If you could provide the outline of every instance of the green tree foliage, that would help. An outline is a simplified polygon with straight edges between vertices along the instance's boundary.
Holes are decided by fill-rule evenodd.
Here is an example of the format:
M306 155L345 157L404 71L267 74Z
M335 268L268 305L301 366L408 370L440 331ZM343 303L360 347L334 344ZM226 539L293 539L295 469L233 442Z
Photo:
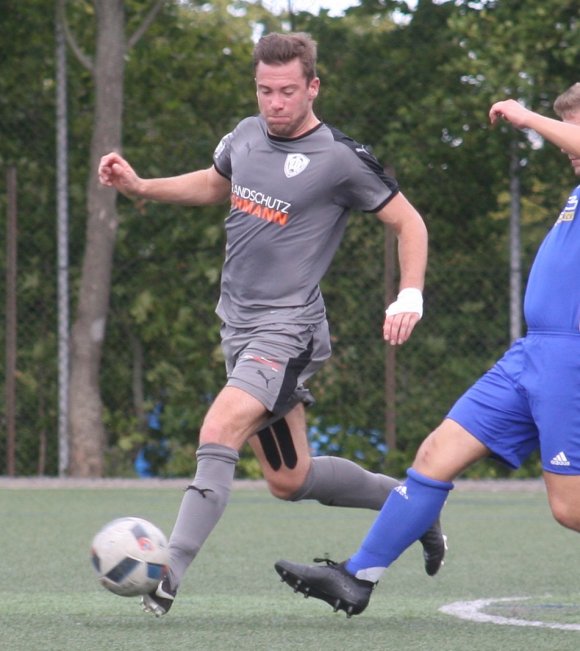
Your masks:
M528 139L509 128L491 132L487 113L492 101L511 95L547 112L554 97L575 80L567 77L573 56L566 52L577 21L571 3L514 2L462 3L419 1L412 12L405 2L362 1L361 6L348 11L345 20L299 14L298 27L312 32L319 39L323 90L320 102L323 116L360 140L372 143L378 156L393 167L404 191L425 217L430 233L430 259L426 291L426 316L410 343L397 354L397 414L398 454L388 455L394 471L401 471L425 434L439 422L458 395L495 361L509 343L508 294L509 144L514 137L522 143L522 163L530 171L524 175L524 220L524 268L526 272L541 237L563 198L561 173L563 161L553 146L535 150ZM341 423L353 418L374 428L381 427L382 393L370 389L381 374L380 365L367 366L348 379L353 364L344 363L340 382L333 378L332 386L361 386L366 388L366 400L347 400ZM361 237L362 221L354 219L335 267L342 271L356 264L357 247L349 244L364 239L368 246L355 273L372 275L374 263L382 258L382 238L370 233ZM342 341L373 321L359 318L334 322L334 334ZM334 304L346 290L348 279L332 277L329 307L331 318ZM378 315L381 295L367 296ZM553 183L545 183L546 167L552 174ZM378 346L373 359L380 359Z
M142 176L171 175L210 165L214 146L243 117L257 111L250 56L256 32L288 27L311 32L318 41L322 87L316 114L361 142L371 145L379 159L395 173L405 194L423 213L430 232L430 259L425 297L426 313L413 338L396 356L397 448L386 456L388 470L399 474L410 461L420 440L439 422L457 396L491 364L508 345L508 293L509 145L516 138L522 167L522 223L524 271L573 182L561 153L505 126L490 130L487 114L491 102L510 95L549 115L554 97L577 79L577 10L572 0L497 0L493 2L439 2L420 0L413 7L397 0L363 0L342 18L304 13L278 18L254 5L217 0L213 2L169 2L126 61L123 152ZM228 206L194 209L120 199L111 304L101 377L111 472L130 473L134 453L147 437L146 413L159 399L164 401L163 430L173 446L173 464L166 472L189 473L201 417L224 379L215 306L224 247L223 223ZM42 455L42 436L48 431L48 445L55 448L56 396L54 185L54 57L52 4L39 0L7 3L0 26L0 163L17 165L21 189L19 310L26 316L19 332L19 444L34 451L18 472L35 472ZM324 286L335 354L311 385L317 401L308 418L322 433L317 444L380 469L385 458L377 444L385 433L385 348L381 332L384 304L385 235L382 225L371 215L355 214ZM84 249L85 196L94 91L88 73L69 57L71 277L74 292ZM93 4L84 0L70 0L68 17L82 46L94 41ZM134 30L147 3L142 0L126 0L128 33ZM0 179L0 205L5 215L5 174ZM497 473L502 471L486 467L475 472ZM43 471L55 472L56 461Z
M481 126L486 121L487 100L477 102L465 92L459 74L448 67L449 61L464 56L448 25L454 5L420 2L408 22L400 22L392 12L398 3L363 2L361 7L350 10L345 19L310 18L304 13L298 26L312 32L320 43L320 72L323 83L320 106L322 116L362 142L370 143L378 157L394 171L406 196L419 208L429 226L431 247L426 293L426 318L408 344L397 354L397 448L408 462L419 441L437 424L458 394L489 366L506 343L506 301L496 301L496 286L506 286L507 266L503 273L488 267L493 257L505 265L505 256L497 248L499 225L488 219L488 212L496 208L495 196L488 191L495 173ZM321 373L319 382L342 388L343 395L323 418L333 418L369 430L384 430L384 345L379 332L385 300L382 285L384 242L382 229L365 218L352 218L347 237L333 268L340 270L325 286L331 321L337 341L353 340L364 330L366 341L374 342L371 356L362 357L360 348L335 346L335 360ZM343 269L351 267L357 276L365 275L376 291L366 296L368 309L352 318L332 319L334 310L338 315L352 314L344 304L353 293ZM493 326L484 338L471 324L484 316ZM334 371L340 375L340 380L327 377ZM473 283L480 284L474 296Z
M448 67L459 75L464 88L471 89L476 98L491 101L512 97L554 118L552 107L553 99L577 80L577 62L580 50L575 34L578 22L577 6L574 1L533 0L524 2L487 2L476 8L464 2L450 18L452 37L464 54L458 59L449 61ZM555 216L571 185L571 178L562 172L565 166L559 151L507 126L500 127L492 134L486 134L497 169L496 182L492 187L493 193L499 197L501 211L494 216L499 223L507 224L508 212L506 199L510 143L515 140L520 151L525 208L522 212L524 253L524 267L528 267L549 219ZM483 123L481 129L484 134L489 128Z

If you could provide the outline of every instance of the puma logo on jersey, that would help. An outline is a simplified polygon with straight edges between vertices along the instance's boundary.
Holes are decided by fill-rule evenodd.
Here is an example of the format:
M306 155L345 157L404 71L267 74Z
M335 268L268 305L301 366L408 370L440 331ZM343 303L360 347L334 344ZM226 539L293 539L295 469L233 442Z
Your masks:
M310 160L308 157L302 154L288 154L285 161L284 168L284 172L287 178L291 178L296 176L303 172L309 164Z

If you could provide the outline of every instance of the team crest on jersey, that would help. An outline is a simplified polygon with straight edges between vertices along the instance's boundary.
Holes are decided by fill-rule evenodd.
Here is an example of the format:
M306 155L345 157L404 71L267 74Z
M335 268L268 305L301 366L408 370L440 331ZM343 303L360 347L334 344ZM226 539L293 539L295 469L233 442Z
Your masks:
M306 156L302 154L288 154L284 166L284 172L287 178L291 178L296 176L305 170L311 160Z
M578 207L578 197L573 193L569 198L564 208L560 214L558 218L556 223L564 222L573 221Z

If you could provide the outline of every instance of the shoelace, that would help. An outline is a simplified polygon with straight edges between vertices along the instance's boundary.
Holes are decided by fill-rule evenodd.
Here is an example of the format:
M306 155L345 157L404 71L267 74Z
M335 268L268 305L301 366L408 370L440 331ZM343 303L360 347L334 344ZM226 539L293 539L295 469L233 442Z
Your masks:
M328 554L325 554L323 558L314 558L313 561L315 563L326 563L327 566L336 566L340 564L338 563L333 560L329 558Z
M326 555L322 558L314 558L313 561L315 563L326 563L327 566L336 567L340 565L340 564L329 558L328 554L324 554ZM352 577L359 581L363 583L368 583L372 585L374 589L378 583L378 581L374 582L363 579L357 579L357 577Z

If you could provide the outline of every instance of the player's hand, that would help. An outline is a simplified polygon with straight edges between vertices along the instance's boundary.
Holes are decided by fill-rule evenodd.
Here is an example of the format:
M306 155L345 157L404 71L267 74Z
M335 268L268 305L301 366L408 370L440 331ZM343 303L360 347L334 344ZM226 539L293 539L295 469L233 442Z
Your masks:
M385 340L392 345L399 345L405 343L409 338L415 326L421 318L423 313L423 302L422 293L419 289L413 288L405 288L399 292L397 300L390 305L386 311L386 315L383 327L383 335Z
M127 196L132 196L139 195L140 179L134 170L125 159L115 152L112 152L102 157L99 164L98 171L99 182L103 185L109 187L113 187Z
M508 99L494 103L489 112L489 117L492 125L497 123L501 118L509 122L514 126L521 129L527 127L527 120L531 113L531 112L516 101L512 99Z
M386 342L392 345L400 345L406 342L410 337L415 326L421 318L417 312L407 312L391 316L386 316L383 327L383 335Z

